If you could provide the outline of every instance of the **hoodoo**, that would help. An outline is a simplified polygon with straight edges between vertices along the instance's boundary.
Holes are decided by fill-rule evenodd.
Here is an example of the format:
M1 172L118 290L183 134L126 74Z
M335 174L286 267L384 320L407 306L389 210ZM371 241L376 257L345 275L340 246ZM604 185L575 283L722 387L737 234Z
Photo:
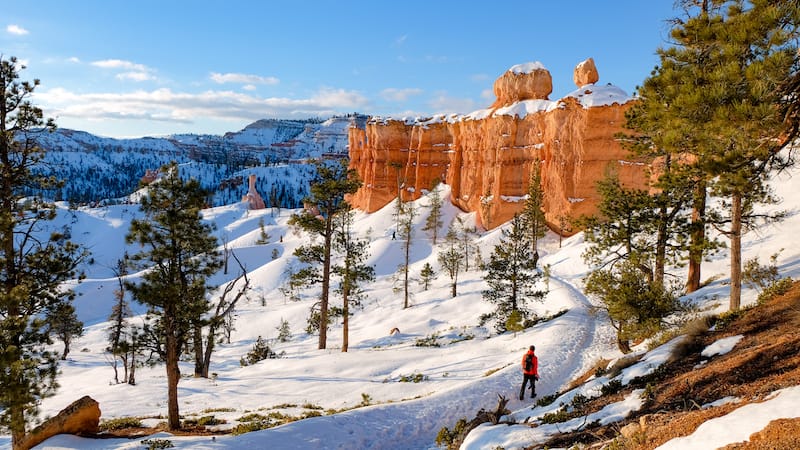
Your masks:
M356 169L365 184L351 199L354 207L370 212L380 209L399 195L405 201L418 198L436 179L451 185L452 203L465 211L476 211L482 227L492 228L507 221L523 208L531 170L536 159L541 160L543 189L545 193L544 208L547 220L555 230L559 221L595 213L599 198L595 184L610 170L615 171L625 186L642 188L646 186L645 165L629 160L628 151L621 146L616 135L624 131L625 113L632 100L623 90L614 86L596 84L600 77L591 57L576 66L573 79L578 89L555 101L547 100L553 88L550 74L539 61L513 66L495 81L494 90L497 99L489 108L464 115L441 115L428 118L403 119L372 117L363 128L351 128L349 134L351 168Z

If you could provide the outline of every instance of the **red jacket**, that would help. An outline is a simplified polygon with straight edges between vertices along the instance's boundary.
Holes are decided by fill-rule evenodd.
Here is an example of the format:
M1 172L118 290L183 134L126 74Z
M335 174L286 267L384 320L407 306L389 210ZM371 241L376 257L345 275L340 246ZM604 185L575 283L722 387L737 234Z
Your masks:
M533 375L538 376L538 359L532 350L528 350L522 359L522 369L524 374L529 375ZM530 371L525 371L525 360L528 354L532 355L532 367Z

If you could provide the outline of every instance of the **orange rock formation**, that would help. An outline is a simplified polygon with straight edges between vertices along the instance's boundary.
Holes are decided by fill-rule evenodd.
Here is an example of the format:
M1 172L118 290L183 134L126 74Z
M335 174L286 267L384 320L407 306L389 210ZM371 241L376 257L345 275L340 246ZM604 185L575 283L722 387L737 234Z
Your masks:
M489 229L507 221L523 208L533 161L542 160L542 182L545 195L544 211L552 229L562 220L594 213L599 199L595 186L609 168L615 169L624 185L645 188L645 166L627 160L628 155L614 135L622 131L630 98L619 87L593 85L599 78L592 59L579 63L573 78L579 89L556 101L546 100L552 89L549 72L538 62L514 66L493 84L497 100L490 108L465 115L437 116L423 120L371 118L364 129L351 127L349 137L351 167L357 170L365 185L350 198L354 207L370 212L380 209L399 195L405 201L416 199L438 179L451 186L451 202L463 210L477 212L480 224Z
M249 188L247 194L243 195L242 202L248 203L248 209L254 210L259 209L265 209L265 203L263 199L258 192L255 185L256 181L256 174L249 174Z

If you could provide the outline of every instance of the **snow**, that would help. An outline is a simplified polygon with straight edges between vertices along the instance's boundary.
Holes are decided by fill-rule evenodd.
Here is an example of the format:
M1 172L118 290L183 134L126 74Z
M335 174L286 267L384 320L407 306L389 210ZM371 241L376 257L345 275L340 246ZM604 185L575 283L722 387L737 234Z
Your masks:
M770 421L781 418L793 418L800 417L800 410L797 406L800 402L800 385L776 391L769 399L763 402L744 405L728 414L708 421L700 425L695 432L688 436L675 438L658 447L657 450L681 450L719 448L734 443L748 441L751 434L759 431L766 427Z
M507 72L511 72L515 74L528 74L534 71L539 70L547 70L545 66L539 61L529 62L515 65L509 68Z
M707 347L701 352L701 356L709 358L715 355L723 355L732 351L736 344L744 338L743 334L734 336L723 338L716 341Z
M546 407L533 407L530 400L518 401L520 358L529 345L536 344L541 379L536 386L540 397L564 391L569 382L593 367L600 358L615 359L623 356L616 348L615 332L591 299L581 294L582 280L589 270L580 258L586 247L581 233L562 240L549 233L540 243L541 265L550 265L549 293L542 302L529 305L542 317L566 309L567 313L519 333L496 334L491 327L478 327L478 317L493 308L480 297L485 285L482 272L473 268L459 276L457 297L451 298L449 280L437 263L438 249L423 229L430 201L425 196L414 203L417 210L409 271L415 278L424 264L429 262L439 274L428 291L414 281L410 308L402 309L402 294L396 291L395 273L404 253L401 241L391 239L395 223L392 204L372 214L356 213L354 229L369 240L370 262L376 268L377 280L366 287L367 297L350 321L350 351L341 353L341 323L331 325L327 350L317 350L317 336L304 333L309 308L316 300L318 289L301 290L299 301L288 300L280 290L288 267L298 264L292 254L298 246L309 242L308 236L294 232L286 225L292 211L250 211L237 203L205 210L204 218L216 225L216 235L226 241L247 268L254 289L238 308L231 344L221 343L212 359L212 379L182 377L179 386L180 411L186 418L212 414L228 421L228 429L247 412L281 411L297 415L303 406L280 407L287 404L319 406L324 415L238 436L194 437L161 434L149 437L168 439L179 449L299 448L430 449L440 428L451 427L462 417L472 418L480 408L494 409L498 394L506 397L516 425L480 426L468 436L463 448L524 448L556 432L596 420L606 423L620 420L642 405L637 391L602 410L562 424L533 427L525 425L571 401L578 394L594 398L611 379L596 376ZM87 278L75 286L77 314L87 327L84 336L77 339L67 360L60 365L59 390L41 403L42 417L51 416L82 395L89 395L99 401L103 420L121 417L154 417L166 414L166 382L163 365L137 368L137 385L115 384L105 349L107 321L117 280L110 269L123 253L137 251L123 240L132 219L142 217L135 204L59 210L54 226L72 225L72 239L91 248L94 260L83 268ZM714 448L744 439L776 417L797 417L800 386L779 391L766 402L741 406L729 414L706 423L691 436L665 444L673 448L696 449ZM763 261L782 249L777 262L783 276L800 277L800 239L793 231L800 227L796 192L800 192L800 169L795 168L773 180L774 192L785 200L780 209L789 211L786 221L744 236L744 259L758 257ZM704 278L715 279L687 299L712 313L726 311L728 256L723 250L703 265ZM38 449L141 449L141 439L91 439L58 435L39 445ZM679 337L649 352L642 347L633 349L641 359L614 378L624 383L649 373L668 360ZM241 368L238 361L261 335L284 357ZM476 215L463 213L446 201L440 238L456 218L474 226ZM474 238L485 260L501 237L499 228ZM292 335L288 343L274 341L282 319L289 322ZM233 270L215 275L211 281L221 286L237 276ZM743 306L755 303L758 292L744 285ZM418 340L429 339L438 334L440 347L416 346ZM261 221L271 238L268 244L258 245ZM427 377L418 383L400 381L414 373ZM450 187L440 184L442 199L450 197ZM192 374L191 363L181 363L182 374ZM0 436L0 447L10 446L10 436ZM135 314L144 314L144 307L133 304ZM736 343L719 344L722 352ZM361 407L366 394L371 405Z
M620 88L610 84L604 85L589 84L565 95L564 98L576 98L583 107L587 108L627 103L633 99L625 91Z

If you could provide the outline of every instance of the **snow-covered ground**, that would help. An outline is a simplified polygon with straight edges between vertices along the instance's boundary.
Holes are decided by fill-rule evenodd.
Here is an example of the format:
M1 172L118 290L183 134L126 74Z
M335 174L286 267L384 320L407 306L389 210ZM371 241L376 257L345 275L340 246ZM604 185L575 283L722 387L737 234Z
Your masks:
M428 209L428 198L415 201L419 212L411 255L411 272L416 278L426 261L436 268L438 276L427 292L416 280L412 285L411 307L405 309L393 275L402 259L401 241L391 239L394 226L391 205L373 214L358 213L355 228L369 238L370 262L376 269L378 279L367 287L367 299L350 321L350 351L341 353L341 324L332 325L326 350L317 350L317 336L305 334L306 318L317 291L306 290L299 302L288 300L280 289L295 248L309 241L286 226L291 211L249 211L239 204L209 209L204 214L245 265L254 287L247 301L239 305L231 344L220 344L212 359L212 379L191 378L192 364L184 362L179 390L180 410L185 417L215 416L232 426L245 413L276 410L298 414L310 407L320 408L324 415L238 436L188 437L160 434L149 438L169 439L178 448L207 449L433 449L438 431L464 417L471 419L480 408L494 409L499 394L509 399L510 416L519 422L548 412L516 397L520 381L519 359L530 344L536 344L541 379L536 388L540 396L555 393L601 358L621 357L615 346L614 331L581 292L581 280L588 271L580 256L584 249L582 233L564 240L560 249L557 236L549 235L543 240L541 264L551 266L548 294L543 302L530 305L541 316L567 309L567 313L522 332L497 335L492 328L478 327L478 317L492 309L481 297L483 273L473 267L459 276L458 295L451 299L449 280L437 264L437 248L423 228ZM72 225L72 238L93 250L93 263L86 267L87 278L78 285L77 312L86 325L85 335L74 342L68 360L61 365L60 390L42 403L43 416L49 416L86 394L99 401L103 420L121 417L152 417L166 414L166 379L163 366L137 368L137 385L114 384L109 354L105 353L107 320L117 282L111 269L124 252L135 253L124 241L131 219L140 215L134 205L61 212L58 220ZM792 231L799 229L800 171L795 170L775 179L776 193L784 199L781 208L790 211L787 220L746 236L745 259L758 256L763 263L780 250L778 263L783 276L800 277L800 246ZM787 417L797 402L797 388L775 393L775 408L751 406L714 420L670 448L705 449L725 444L717 431L732 424L751 433L765 426L768 417ZM554 427L483 426L471 432L463 448L520 448L557 431ZM728 255L723 251L703 266L704 278L718 278L691 298L715 311L727 310ZM141 448L141 439L90 439L59 435L36 447L42 449L116 449ZM270 342L271 347L286 356L242 368L239 363L258 336L275 339L282 319L289 322L292 334L289 343ZM590 419L607 423L620 420L640 403L634 394L621 403L610 405ZM666 344L620 375L623 381L659 365L671 344ZM485 260L500 237L499 228L475 238ZM454 217L474 222L474 217L447 204L441 237ZM588 395L599 389L600 379L566 395ZM236 270L214 276L213 282L220 285L236 277ZM417 340L439 336L440 347L416 346ZM258 245L261 221L271 238L268 244ZM745 288L744 303L753 303L758 292ZM731 341L708 351L720 353L736 344ZM10 447L10 437L0 435L0 446ZM421 374L422 382L401 381ZM137 315L145 311L140 305L133 305ZM145 424L156 424L160 419L146 419ZM345 410L329 415L326 410Z

